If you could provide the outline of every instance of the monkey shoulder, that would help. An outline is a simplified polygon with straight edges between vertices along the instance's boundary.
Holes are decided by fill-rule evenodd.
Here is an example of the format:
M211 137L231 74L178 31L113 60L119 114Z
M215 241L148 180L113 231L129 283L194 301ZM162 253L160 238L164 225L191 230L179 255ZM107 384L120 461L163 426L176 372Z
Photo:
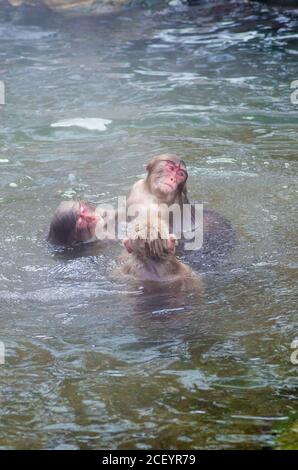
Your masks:
M133 184L131 192L136 191L142 189L143 191L145 180L143 179L141 179L139 180Z
M141 179L136 182L132 187L128 196L128 200L127 201L128 205L135 204L142 202L144 200L144 196L143 196L145 191L147 192L144 179Z

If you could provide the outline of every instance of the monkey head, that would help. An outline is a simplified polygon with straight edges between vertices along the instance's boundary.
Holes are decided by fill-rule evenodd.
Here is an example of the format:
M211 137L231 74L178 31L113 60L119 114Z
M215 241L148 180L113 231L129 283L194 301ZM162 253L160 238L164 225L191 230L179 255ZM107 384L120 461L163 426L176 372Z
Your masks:
M68 246L81 242L86 242L94 238L95 234L95 229L100 217L93 206L83 201L62 201L55 212L51 222L48 237L48 241L54 244Z
M186 192L186 183L188 176L185 163L175 154L163 154L153 158L147 166L147 175L146 182L151 193L166 201L172 199L174 200L178 193Z

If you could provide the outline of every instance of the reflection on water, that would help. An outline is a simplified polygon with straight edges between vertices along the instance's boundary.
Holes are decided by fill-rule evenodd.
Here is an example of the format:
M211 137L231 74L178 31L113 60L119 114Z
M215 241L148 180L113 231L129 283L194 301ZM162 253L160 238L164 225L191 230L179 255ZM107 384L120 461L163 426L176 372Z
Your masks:
M297 366L290 364L291 345L297 330L297 123L297 109L290 101L290 83L297 78L298 20L294 13L272 9L260 4L215 1L177 10L171 7L128 11L116 16L83 18L44 17L37 23L20 15L0 20L0 44L1 78L6 84L6 105L0 109L1 226L0 247L1 340L6 344L6 365L1 367L1 448L260 448L276 446L276 431L294 419L297 394ZM55 253L43 242L50 215L62 198L81 197L92 202L115 203L117 195L125 195L152 155L170 150L182 156L189 169L190 197L225 215L234 225L239 239L234 253L215 269L202 269L205 292L189 292L164 285L153 291L141 285L113 281L108 275L118 251L116 247L80 252ZM103 130L72 126L55 128L50 125L65 120L94 118L113 121Z

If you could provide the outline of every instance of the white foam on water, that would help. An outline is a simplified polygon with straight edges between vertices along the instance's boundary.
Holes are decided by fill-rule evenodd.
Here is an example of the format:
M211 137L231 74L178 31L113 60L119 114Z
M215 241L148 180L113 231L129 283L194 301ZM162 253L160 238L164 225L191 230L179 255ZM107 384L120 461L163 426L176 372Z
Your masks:
M89 130L105 131L107 127L107 125L111 123L112 121L107 119L99 118L75 118L73 119L68 119L59 121L51 124L51 127L57 128L62 127L78 127L83 128Z

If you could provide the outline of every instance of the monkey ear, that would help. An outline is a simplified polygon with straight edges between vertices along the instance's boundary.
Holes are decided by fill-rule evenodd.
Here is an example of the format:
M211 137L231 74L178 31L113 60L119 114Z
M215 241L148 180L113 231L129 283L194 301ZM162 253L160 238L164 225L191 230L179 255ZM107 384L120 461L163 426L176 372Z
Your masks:
M128 238L126 238L123 240L123 244L126 249L128 253L132 253L133 252L133 248L131 242L132 241Z
M175 252L176 242L177 239L176 239L175 235L171 234L170 234L168 239L167 242L168 250L173 253Z
M149 162L146 167L146 171L150 174L154 168L155 164L156 166L157 160L158 160L160 156L156 156L152 158Z

